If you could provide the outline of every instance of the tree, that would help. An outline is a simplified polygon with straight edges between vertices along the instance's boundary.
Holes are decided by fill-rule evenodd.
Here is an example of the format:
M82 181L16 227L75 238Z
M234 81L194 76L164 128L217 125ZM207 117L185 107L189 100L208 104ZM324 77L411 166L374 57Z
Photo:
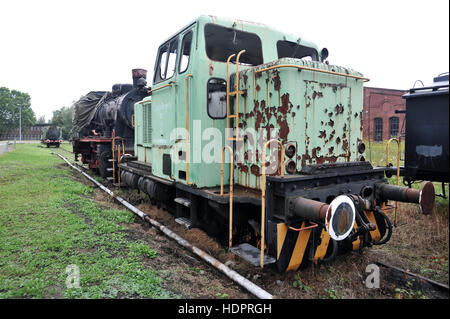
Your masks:
M21 112L22 131L35 124L36 120L34 112L31 108L30 98L29 94L15 90L11 90L5 87L0 87L0 136L15 129L19 128L19 117Z
M40 116L37 120L36 123L37 124L44 124L46 123L45 119L45 115Z
M62 128L62 135L63 139L70 139L72 134L72 120L73 106L69 107L63 107L58 110L53 111L53 117L51 121L53 125L55 125Z

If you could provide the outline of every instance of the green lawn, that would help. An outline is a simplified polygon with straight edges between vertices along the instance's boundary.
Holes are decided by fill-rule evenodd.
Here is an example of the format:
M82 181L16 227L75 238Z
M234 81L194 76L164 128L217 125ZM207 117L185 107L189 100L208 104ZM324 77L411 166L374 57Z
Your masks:
M174 298L178 296L164 289L162 280L156 271L144 266L146 258L154 258L159 253L142 241L132 241L127 238L127 224L134 222L134 216L126 210L108 209L97 206L90 197L92 189L75 180L69 169L61 169L62 162L56 155L50 155L50 151L35 144L17 145L17 150L0 155L0 298ZM69 286L77 281L68 281L74 273L66 272L72 265L79 268L79 288Z

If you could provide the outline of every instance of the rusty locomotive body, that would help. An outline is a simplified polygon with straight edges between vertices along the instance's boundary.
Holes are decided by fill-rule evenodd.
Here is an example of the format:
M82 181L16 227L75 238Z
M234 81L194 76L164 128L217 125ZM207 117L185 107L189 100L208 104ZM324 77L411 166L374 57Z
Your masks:
M189 228L200 227L229 247L235 253L251 263L263 267L272 264L279 272L296 270L303 266L331 260L338 254L389 241L392 231L392 224L387 212L388 200L418 203L425 214L431 213L434 205L434 189L432 183L426 183L422 190L410 189L389 185L384 175L389 168L374 167L364 159L365 147L362 141L362 100L363 82L368 80L356 71L327 63L328 51L308 41L285 34L259 24L202 16L165 41L159 48L153 76L153 85L146 96L134 104L134 157L121 157L117 149L111 149L112 158L120 158L115 169L122 183L148 194L150 201L172 212L178 222Z

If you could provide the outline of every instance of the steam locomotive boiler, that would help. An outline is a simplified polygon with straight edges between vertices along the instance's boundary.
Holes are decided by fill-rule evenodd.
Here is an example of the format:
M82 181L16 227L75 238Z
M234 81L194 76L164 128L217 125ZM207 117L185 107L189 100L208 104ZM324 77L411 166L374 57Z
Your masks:
M130 156L134 155L134 104L148 95L146 85L146 77L147 71L143 69L132 69L133 84L114 84L111 92L99 91L93 91L82 97L74 104L73 127L73 152L77 161L80 154L83 165L87 163L90 169L97 169L102 177L117 182L116 173L117 164L122 156L126 154Z
M328 49L320 49L313 43L272 29L264 25L209 16L202 16L165 41L158 50L151 94L135 104L135 160L119 163L122 182L149 195L150 200L172 212L177 222L189 228L200 227L223 243L227 243L230 250L251 263L263 267L272 264L279 272L296 270L300 267L331 260L338 254L368 246L387 243L393 228L387 212L389 200L417 203L425 214L430 214L434 205L434 186L429 182L420 190L389 185L385 177L386 167L374 167L364 160L365 148L362 138L363 82L369 81L357 71L327 63Z

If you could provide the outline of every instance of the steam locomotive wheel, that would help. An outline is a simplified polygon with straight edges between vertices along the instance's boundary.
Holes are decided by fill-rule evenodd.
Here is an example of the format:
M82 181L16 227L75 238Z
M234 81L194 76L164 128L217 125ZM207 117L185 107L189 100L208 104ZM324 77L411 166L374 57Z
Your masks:
M112 171L108 171L108 168L111 168L112 166L109 160L112 156L111 152L109 150L105 150L100 144L98 147L98 153L96 154L99 154L98 159L98 170L101 177L105 178L111 176L112 176Z

